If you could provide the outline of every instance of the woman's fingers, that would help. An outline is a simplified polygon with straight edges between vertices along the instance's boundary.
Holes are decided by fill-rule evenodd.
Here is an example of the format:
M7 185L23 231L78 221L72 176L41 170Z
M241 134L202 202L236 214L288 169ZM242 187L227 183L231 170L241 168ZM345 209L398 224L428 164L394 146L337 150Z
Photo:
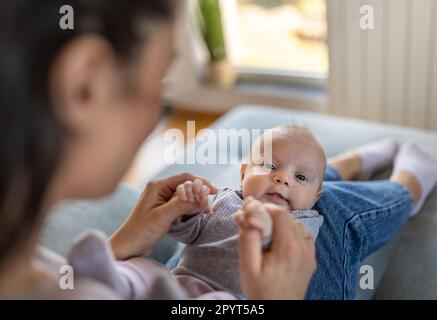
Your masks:
M251 278L256 277L260 274L262 267L262 253L261 236L258 230L249 228L240 228L239 237L239 250L240 266L241 274L242 278L247 277L246 279L242 279L243 283L244 282L250 281Z
M204 184L209 187L211 193L209 194L215 194L218 190L215 186L210 183L207 179L188 173L183 173L181 174L169 177L160 181L162 187L166 189L167 189L173 193L178 185L185 182L185 181L189 181L193 182L197 179L201 180L203 184Z
M218 189L214 186L206 179L187 173L177 175L173 176L160 180L154 181L150 181L147 186L143 193L142 197L144 209L150 209L164 203L169 200L173 196L177 189L178 185L188 182L193 183L197 178L205 185L209 188L211 194L217 194ZM189 198L187 191L187 198Z
M297 227L299 231L299 232L306 241L305 242L306 244L310 243L310 244L315 242L314 236L307 230L306 230L300 222L295 220Z
M283 208L273 204L265 204L265 208L268 210L271 215L273 221L273 225L274 231L272 242L272 250L275 251L273 247L277 247L277 252L280 254L289 254L293 247L298 243L304 243L304 237L305 237L303 233L304 229L300 229L298 224L292 216Z
M296 264L300 264L306 267L306 272L310 275L315 271L316 265L314 237L298 222L289 214L276 208L271 207L269 210L271 210L275 230L272 241L271 251L279 257L283 257L288 260L289 265Z
M193 205L185 201L186 206L181 204L180 200L176 197L174 197L159 207L159 212L163 214L160 215L160 219L162 219L163 223L169 226L170 228L170 224L177 218L183 215L187 214L186 209L185 207L189 208Z
M160 205L161 205L170 200L177 190L178 186L185 183L193 184L196 179L200 181L196 183L207 186L210 194L217 194L218 189L214 186L206 179L187 173L172 176L162 180L150 181L143 192L139 201L142 210L148 210ZM187 201L194 201L194 197L192 194L192 189L193 187L187 184L185 187L185 193L187 197Z

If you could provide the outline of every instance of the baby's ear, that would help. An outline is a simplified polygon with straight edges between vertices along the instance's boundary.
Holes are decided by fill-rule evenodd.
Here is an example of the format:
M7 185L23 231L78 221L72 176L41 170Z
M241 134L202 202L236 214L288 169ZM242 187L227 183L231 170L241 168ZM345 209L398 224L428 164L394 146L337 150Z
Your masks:
M242 164L240 168L240 180L241 184L244 178L247 165L248 164Z
M319 191L317 193L317 197L316 202L320 199L323 194L323 190L322 185L319 189Z

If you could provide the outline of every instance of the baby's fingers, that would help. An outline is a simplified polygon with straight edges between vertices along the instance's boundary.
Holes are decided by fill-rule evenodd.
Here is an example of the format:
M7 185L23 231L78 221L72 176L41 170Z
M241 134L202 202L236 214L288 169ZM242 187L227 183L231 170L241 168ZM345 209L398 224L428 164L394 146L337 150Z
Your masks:
M235 222L242 228L248 228L247 221L246 217L245 219L244 211L241 210L236 213L235 212L234 218Z
M176 195L180 200L185 202L186 200L187 202L187 195L185 191L184 185L182 184L180 184L176 189Z
M184 185L185 193L189 202L193 202L195 201L193 193L193 183L191 181L187 181L182 185Z
M193 183L193 191L194 197L196 201L199 201L202 195L203 189L203 185L204 187L203 181L199 179L195 179ZM208 190L208 195L209 193L209 188Z
M262 220L256 217L247 217L247 222L249 227L255 228L262 232L263 232L265 225Z
M270 225L266 223L266 221L258 217L248 216L244 216L245 223L244 223L246 228L250 228L258 230L260 232L262 237L266 237L271 235L271 227Z

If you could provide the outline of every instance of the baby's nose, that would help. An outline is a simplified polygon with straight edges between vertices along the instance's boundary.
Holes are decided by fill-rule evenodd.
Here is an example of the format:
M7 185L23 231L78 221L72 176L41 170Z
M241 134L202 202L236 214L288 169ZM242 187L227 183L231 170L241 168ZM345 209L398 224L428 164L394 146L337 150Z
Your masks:
M289 186L289 181L287 176L285 175L276 175L274 178L274 180L276 183L283 184L287 186Z

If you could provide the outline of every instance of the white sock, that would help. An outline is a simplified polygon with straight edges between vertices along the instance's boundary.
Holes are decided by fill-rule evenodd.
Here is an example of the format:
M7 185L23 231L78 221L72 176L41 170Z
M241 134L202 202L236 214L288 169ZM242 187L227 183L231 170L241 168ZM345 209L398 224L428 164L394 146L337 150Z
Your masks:
M358 180L368 180L373 174L376 170L386 167L392 163L398 149L399 143L394 139L388 138L386 139L378 140L378 141L363 145L351 150L352 153L357 155L361 158L362 162L362 167L360 172L358 176Z
M393 172L404 171L408 172L415 176L419 182L421 187L421 194L420 198L415 205L410 215L412 217L418 214L421 209L422 208L427 197L437 183L437 161L431 156L414 143L408 143L403 145L396 158Z
M67 256L68 261L76 274L102 282L112 288L124 298L126 299L130 298L131 292L130 286L128 280L121 274L117 268L115 258L107 242L106 236L101 232L96 230L92 230L80 236L74 243Z

